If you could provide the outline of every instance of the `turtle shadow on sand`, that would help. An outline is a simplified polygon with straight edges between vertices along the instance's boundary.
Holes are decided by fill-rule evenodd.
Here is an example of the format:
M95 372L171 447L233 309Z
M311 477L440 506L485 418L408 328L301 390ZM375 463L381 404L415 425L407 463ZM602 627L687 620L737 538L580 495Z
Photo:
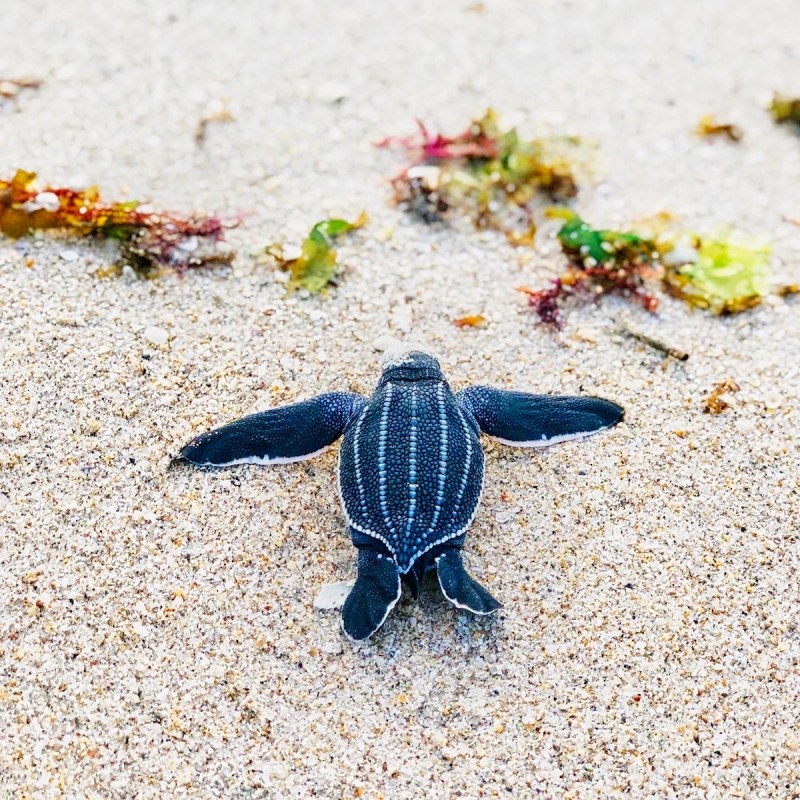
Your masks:
M488 653L497 652L505 638L506 625L502 609L492 615L476 615L452 605L441 592L436 575L432 572L425 576L419 598L415 599L410 590L404 589L391 617L381 630L381 634L358 642L354 653L360 653L366 664L374 657L379 656L393 663L411 656L425 655L438 659L457 659L459 663L468 663L485 658Z
M491 648L492 641L503 637L505 630L505 622L501 606L496 613L489 615L474 615L467 610L455 607L441 591L435 575L429 574L424 581L419 601L415 601L411 595L406 599L409 604L418 602L424 620L435 617L453 630L450 634L451 644L459 649L459 654L480 657L487 647ZM427 643L419 640L414 642L415 646L425 645L432 651L442 652L440 646L443 640L435 634ZM482 632L486 635L483 641L477 642L474 637L477 632Z

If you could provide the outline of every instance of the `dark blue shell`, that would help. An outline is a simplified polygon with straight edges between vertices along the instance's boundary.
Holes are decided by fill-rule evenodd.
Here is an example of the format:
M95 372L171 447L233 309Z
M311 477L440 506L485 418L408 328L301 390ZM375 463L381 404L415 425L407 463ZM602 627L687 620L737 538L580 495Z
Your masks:
M457 405L447 383L437 369L431 371L429 378L419 379L419 371L412 377L397 369L388 371L362 412L347 427L340 452L339 473L341 497L349 524L354 528L381 541L392 554L400 572L406 573L418 558L436 545L462 534L472 522L482 495L484 460L475 421Z

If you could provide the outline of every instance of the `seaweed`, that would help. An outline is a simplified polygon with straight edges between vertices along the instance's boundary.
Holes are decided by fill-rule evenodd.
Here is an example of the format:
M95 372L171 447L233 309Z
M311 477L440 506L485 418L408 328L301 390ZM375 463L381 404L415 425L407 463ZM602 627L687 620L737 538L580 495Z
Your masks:
M705 236L672 230L672 216L664 213L641 222L634 231L621 232L593 228L567 209L555 209L549 214L566 220L557 234L562 250L569 260L568 268L549 288L537 289L521 288L542 323L557 329L563 328L563 311L569 297L593 298L612 293L635 299L649 312L656 312L660 300L651 293L652 282L658 278L668 294L718 315L735 314L757 306L771 291L780 296L794 295L800 291L797 285L773 286L769 260L771 249L768 242L731 231ZM680 359L683 353L666 348L669 355Z
M315 224L302 244L299 254L295 257L287 256L285 247L277 243L265 247L265 252L275 260L280 268L290 272L286 291L290 293L299 289L305 289L314 294L322 293L329 285L335 284L338 271L337 254L333 246L334 241L345 233L361 227L367 222L367 216L363 211L353 223L343 219L326 219Z
M575 214L556 210L552 215L567 218L556 236L569 262L567 270L546 289L534 290L527 287L520 288L528 297L529 304L538 316L541 323L560 330L564 325L563 307L569 298L596 299L605 294L618 294L636 299L647 311L653 312L658 308L659 300L649 292L648 280L658 274L660 254L654 241L632 232L621 232L593 228Z
M184 218L172 213L147 211L136 201L104 203L96 186L81 190L71 188L37 187L35 173L19 169L10 181L0 180L0 232L12 238L20 238L35 230L60 229L76 235L116 240L120 246L118 267L127 264L141 277L154 277L167 267L182 272L191 267L230 263L235 255L235 251L222 247L225 228L237 223L224 224L218 217L195 215Z
M793 97L775 92L769 110L775 122L781 124L786 123L800 126L800 97Z
M563 328L564 320L560 305L571 293L570 289L562 283L562 279L554 279L549 289L535 290L525 286L518 287L518 291L527 295L529 304L538 315L541 323L559 330Z
M437 167L416 166L408 170L404 180L397 182L394 186L396 203L405 205L409 212L429 224L439 221L450 208L450 204L445 193L440 190L440 184L441 170Z
M762 240L755 240L733 232L723 232L715 236L686 235L684 239L670 245L663 254L665 288L671 294L693 305L710 310L713 314L726 315L740 312L757 306L771 290L771 272L769 264L770 246Z
M569 260L568 270L547 289L534 291L523 289L528 296L530 304L543 323L559 329L563 326L562 305L569 296L596 298L604 294L618 294L636 299L647 311L654 312L658 306L658 299L649 292L647 281L657 273L659 254L655 242L632 232L621 232L593 228L576 215L572 215L562 226L557 235L562 250Z
M717 122L714 116L710 114L702 117L698 123L696 130L696 134L702 138L708 138L725 137L734 142L739 142L743 137L744 133L740 127L731 123L721 123Z
M557 235L563 251L570 259L573 264L582 270L587 271L601 265L614 271L634 274L644 266L651 266L654 258L657 258L657 250L654 242L635 233L600 229L594 229L579 217L575 216L565 222ZM611 276L609 280L616 281L617 276ZM604 277L602 272L599 277Z
M557 201L568 201L579 193L574 163L582 143L576 137L550 136L526 140L520 137L516 129L504 131L499 126L495 112L490 109L480 118L473 121L467 129L454 136L430 132L424 123L418 120L418 133L404 137L389 137L377 143L378 148L400 147L410 156L412 162L391 180L395 202L427 223L438 221L452 208L461 208L469 214L478 228L491 228L517 236L521 242L532 239L533 223L531 201L541 195ZM523 234L516 233L521 226Z

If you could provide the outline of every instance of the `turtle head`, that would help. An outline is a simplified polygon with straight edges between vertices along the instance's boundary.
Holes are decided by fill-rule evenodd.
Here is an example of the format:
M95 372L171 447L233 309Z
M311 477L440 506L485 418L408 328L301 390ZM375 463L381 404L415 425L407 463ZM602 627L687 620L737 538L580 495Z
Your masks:
M381 364L382 368L381 384L392 381L444 380L438 360L431 354L418 350L402 350L390 353L383 357Z

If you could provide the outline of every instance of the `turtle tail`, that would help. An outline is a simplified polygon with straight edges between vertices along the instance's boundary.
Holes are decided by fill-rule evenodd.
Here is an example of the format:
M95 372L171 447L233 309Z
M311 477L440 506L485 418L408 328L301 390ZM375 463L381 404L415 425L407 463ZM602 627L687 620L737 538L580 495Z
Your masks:
M436 568L441 590L448 601L458 608L462 608L479 615L486 615L491 614L501 608L502 604L498 601L482 586L468 574L462 563L460 552L456 549L450 549L436 559Z
M397 566L392 559L373 550L359 549L357 579L342 608L342 627L345 633L350 639L358 641L367 639L381 627L390 612L401 596L401 583Z

